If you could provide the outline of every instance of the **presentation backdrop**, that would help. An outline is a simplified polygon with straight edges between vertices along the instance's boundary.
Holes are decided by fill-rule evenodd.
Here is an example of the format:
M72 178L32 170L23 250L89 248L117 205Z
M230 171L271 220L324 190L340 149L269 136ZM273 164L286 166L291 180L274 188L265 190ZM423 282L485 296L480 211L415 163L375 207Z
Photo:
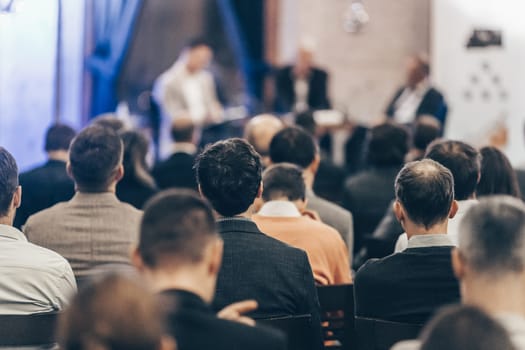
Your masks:
M434 0L432 5L431 46L432 68L432 78L435 85L443 91L450 107L446 129L446 136L450 138L461 139L479 146L486 145L491 133L505 126L508 130L509 142L505 151L515 166L525 167L525 138L524 134L525 104L524 82L525 70L525 29L522 16L525 6L525 2L512 0Z

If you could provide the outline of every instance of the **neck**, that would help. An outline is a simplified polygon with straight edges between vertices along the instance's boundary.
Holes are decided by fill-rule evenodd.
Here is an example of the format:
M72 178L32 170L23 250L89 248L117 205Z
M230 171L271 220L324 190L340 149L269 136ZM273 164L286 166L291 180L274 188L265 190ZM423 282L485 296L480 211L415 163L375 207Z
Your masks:
M0 225L3 225L12 226L14 217L14 215L8 214L8 215L0 217Z
M504 313L518 313L525 317L525 294L524 289L525 281L525 277L523 273L520 274L508 274L503 276L499 276L492 274L488 277L483 276L465 277L461 284L462 303L480 307L484 309L490 314L494 315Z
M187 291L195 294L202 298L207 303L211 303L214 295L216 278L206 274L200 266L195 268L182 268L166 270L150 270L144 271L144 276L154 290L158 292L171 289L177 289Z
M116 194L116 188L117 182L112 182L108 187L97 190L88 189L78 185L79 184L75 184L75 188L77 192L84 193L111 193Z
M54 160L66 162L68 161L68 151L66 150L55 150L53 151L46 152L49 160Z
M313 188L313 184L315 179L315 173L308 169L307 169L303 171L303 176L305 183L306 188L310 190Z
M408 220L406 220L403 225L403 227L409 239L414 236L419 235L444 234L447 234L448 220L437 224L429 228L414 223Z

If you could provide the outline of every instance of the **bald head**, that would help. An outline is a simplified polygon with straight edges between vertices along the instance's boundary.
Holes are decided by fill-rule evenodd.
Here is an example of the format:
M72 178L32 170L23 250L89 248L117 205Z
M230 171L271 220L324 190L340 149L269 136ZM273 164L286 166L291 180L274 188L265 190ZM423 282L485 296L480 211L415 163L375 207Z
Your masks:
M284 128L283 122L275 116L270 114L263 114L253 117L247 124L245 128L244 137L255 149L263 157L268 157L270 144L274 135Z

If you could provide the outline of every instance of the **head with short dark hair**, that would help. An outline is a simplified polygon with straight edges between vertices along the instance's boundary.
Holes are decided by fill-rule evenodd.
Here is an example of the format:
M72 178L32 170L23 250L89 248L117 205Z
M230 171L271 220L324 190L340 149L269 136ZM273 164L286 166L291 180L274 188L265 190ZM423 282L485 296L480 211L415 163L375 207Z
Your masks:
M403 207L411 221L418 225L423 226L428 229L448 219L454 197L454 181L451 173L448 169L436 162L429 159L407 163L398 174L395 183L395 188L396 198Z
M369 132L369 137L367 147L367 160L370 165L378 167L385 167L400 166L404 163L405 156L408 151L408 144L409 140L407 130L402 126L391 122L387 122L372 128Z
M111 129L94 125L96 126L90 126L81 131L73 140L71 144L69 157L70 161L70 171L75 182L79 190L87 192L104 192L115 179L118 168L122 165L123 155L123 144L121 139L118 134Z
M262 166L260 157L251 145L242 139L234 138L214 143L206 148L197 158L195 166L198 184L202 193L210 202L217 213L225 217L229 217L241 214L247 211L259 194L262 176Z
M311 135L315 137L316 133L316 126L317 128L316 122L313 115L313 111L309 110L295 114L295 125L302 128L306 131Z
M63 124L55 124L47 129L45 140L45 146L44 148L46 152L57 151L61 150L66 151L69 149L70 144L72 140L76 134L75 130L68 126Z
M165 332L163 324L164 318L157 300L151 292L145 288L143 283L127 277L111 274L92 284L87 285L79 291L64 314L60 317L58 336L61 349L68 350L153 350L160 349Z
M171 129L171 136L174 141L180 143L193 143L193 138L195 127L193 122L191 118L187 117L181 117L176 119L172 122Z
M490 146L488 147L484 147L480 150L481 158L480 180L476 188L476 194L478 197L497 194L510 195L517 198L521 198L521 196L516 173L506 155L495 147Z
M421 350L492 350L496 349L501 350L514 350L515 348L507 332L500 323L493 319L483 311L477 308L470 306L451 306L443 309L426 325L421 334Z
M525 269L525 205L521 200L508 196L493 196L483 198L465 214L460 225L458 251L470 269L478 274L486 276L504 276L515 273L522 273Z
M304 169L309 167L315 160L317 153L317 146L312 136L302 128L296 127L287 127L276 134L273 138L270 144L270 154L271 162L275 164L284 162L294 164Z
M474 195L480 172L480 163L481 161L479 152L471 146L461 141L443 140L437 140L429 145L425 154L425 158L431 159L438 162L450 170L454 178L456 200L464 200L468 199Z
M441 132L441 124L439 120L432 116L421 116L415 123L413 137L413 147L421 151L425 151L428 145L433 141L439 137Z
M172 189L159 193L146 203L140 229L138 251L144 264L151 269L162 268L167 265L173 266L174 262L178 265L187 265L198 264L203 258L205 250L209 242L218 238L212 209L206 201L199 197L197 193L190 190Z
M4 148L0 146L0 217L3 217L9 214L9 210L12 202L14 193L19 185L18 178L18 168L15 160L13 156Z
M263 179L264 187L262 197L265 202L282 198L286 198L288 201L305 200L305 184L302 169L294 164L286 163L280 163L271 166L263 172Z

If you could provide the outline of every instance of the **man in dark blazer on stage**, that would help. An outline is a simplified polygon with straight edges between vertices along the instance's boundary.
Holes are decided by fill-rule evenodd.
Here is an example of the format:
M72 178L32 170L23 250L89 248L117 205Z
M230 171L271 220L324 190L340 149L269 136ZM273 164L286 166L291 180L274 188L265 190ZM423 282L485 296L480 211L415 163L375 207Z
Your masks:
M168 331L176 340L178 350L207 349L225 350L236 349L284 350L286 347L285 336L279 332L219 318L210 306L214 295L217 277L221 264L223 249L223 242L217 231L213 213L209 204L192 191L172 189L159 194L146 203L144 216L141 224L139 242L132 256L133 263L151 287L160 294L166 310ZM253 324L253 321L238 314L234 319ZM218 316L232 319L230 311L222 310ZM254 301L246 301L248 307Z
M295 64L286 66L277 71L275 77L275 110L282 113L293 112L302 112L307 110L330 109L330 104L327 88L328 82L328 76L327 72L317 67L313 67L313 48L309 45L304 44L299 47Z
M399 173L395 182L396 198L394 209L396 216L409 236L408 247L405 251L380 259L371 259L358 270L355 279L356 316L417 324L424 324L440 306L460 301L459 285L452 270L451 253L453 245L447 235L448 219L454 217L458 207L454 197L454 183L452 173L447 168L432 160L426 159L407 164Z
M312 270L305 252L281 242L262 233L250 218L249 210L256 198L261 196L263 187L262 180L262 166L260 157L249 143L241 139L230 139L216 143L209 147L197 158L196 167L199 189L202 195L209 200L218 216L218 230L224 242L223 264L219 273L214 303L215 310L219 310L229 304L246 299L256 299L259 308L250 316L257 318L310 314L312 319L312 333L316 338L315 344L321 344L319 304Z
M75 131L71 127L61 124L55 124L47 130L45 138L45 150L48 159L46 163L21 174L20 175L20 184L23 188L24 200L16 213L14 226L20 229L25 223L28 217L37 212L50 207L59 202L66 201L72 198L75 192L73 180L68 175L66 169L66 163L68 159L68 150L71 142L75 135Z
M386 109L386 115L390 118L399 123L406 124L410 124L423 115L429 115L433 116L441 122L444 129L447 112L447 106L443 96L437 89L432 86L429 80L430 72L430 65L427 58L423 55L415 55L410 57L407 67L407 71L406 84L397 90L393 98Z

